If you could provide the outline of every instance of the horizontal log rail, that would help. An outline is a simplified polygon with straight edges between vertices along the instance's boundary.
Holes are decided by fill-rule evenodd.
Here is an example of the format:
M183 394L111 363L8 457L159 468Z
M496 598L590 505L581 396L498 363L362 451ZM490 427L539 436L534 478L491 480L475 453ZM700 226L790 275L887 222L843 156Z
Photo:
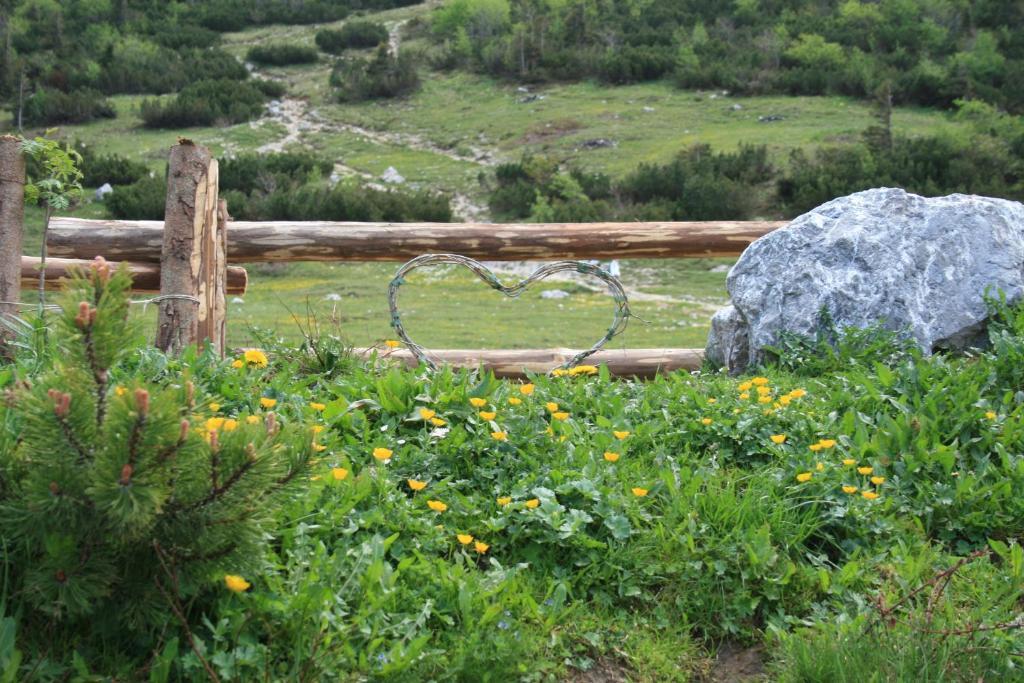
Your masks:
M527 371L533 373L546 373L573 357L577 351L566 349L524 350L436 350L429 353L444 364L459 367L481 367L493 371L496 376L504 378L524 378ZM601 350L586 360L585 364L596 365L606 365L613 376L622 377L648 378L677 370L695 370L701 368L705 353L700 349L656 348L652 349L635 349ZM374 354L400 361L411 368L419 364L409 351L402 349L392 351L376 349L356 349L357 355L365 358Z
M581 259L670 258L724 256L738 256L752 242L788 223L769 221L735 222L730 221L694 222L551 224L452 224L312 222L235 222L227 223L227 256L230 263L277 261L380 261L403 262L426 253L457 253L480 260L499 261ZM114 221L59 217L51 220L47 241L50 255L86 259L103 254L107 259L149 263L160 258L163 236L163 221Z
M160 291L160 264L131 262L128 265L132 278L132 291L139 293L156 293ZM88 267L93 261L86 259L47 258L45 286L47 290L59 290L62 286L60 278L69 277L72 269ZM247 287L247 271L241 267L228 267L227 272L227 294L236 295L245 294ZM21 256L21 281L24 286L33 285L38 282L40 258ZM110 263L115 268L119 267L120 263Z

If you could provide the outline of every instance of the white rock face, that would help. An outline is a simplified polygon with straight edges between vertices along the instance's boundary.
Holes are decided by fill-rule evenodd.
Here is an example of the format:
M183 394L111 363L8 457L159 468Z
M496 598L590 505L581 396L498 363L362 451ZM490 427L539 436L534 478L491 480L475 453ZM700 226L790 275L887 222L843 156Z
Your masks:
M763 360L763 348L776 342L782 330L812 337L823 324L821 310L826 309L839 329L877 324L909 334L926 354L938 349L960 350L984 344L987 319L985 292L1002 290L1011 302L1024 296L1024 205L1012 201L965 195L926 199L895 188L863 191L828 202L752 244L733 267L726 282L733 304L714 315L706 352L710 361L736 371Z

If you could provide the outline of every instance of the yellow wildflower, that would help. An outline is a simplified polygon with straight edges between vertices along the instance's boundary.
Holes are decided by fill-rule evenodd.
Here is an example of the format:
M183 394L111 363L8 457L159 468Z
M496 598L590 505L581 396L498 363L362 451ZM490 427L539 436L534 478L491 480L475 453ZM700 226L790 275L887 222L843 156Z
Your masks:
M598 372L598 368L594 366L590 365L583 365L577 366L569 370L569 374L572 376L581 375L579 374L593 375Z
M796 476L797 481L802 483L810 480L813 476L812 472L803 472Z
M801 398L807 394L806 390L802 389L795 389L790 392L790 395L794 398Z
M437 500L428 500L427 504L430 509L436 512L443 512L449 509L447 505L441 501Z
M863 491L861 495L866 499L871 500L877 499L880 495L876 492L872 491Z
M764 395L766 396L761 396L758 398L758 402L764 404L771 403L773 399L769 396Z
M473 536L468 534L457 534L456 537L460 544L464 545L468 545L474 540Z
M496 431L491 433L492 439L499 441L507 441L508 437L507 433L503 431Z
M324 431L325 427L326 426L320 425L314 425L310 428L313 434L318 434Z
M255 415L250 415L246 417L246 422L249 424L256 424L260 422L260 417Z
M332 468L331 473L334 480L341 481L347 478L349 470L342 468Z
M610 452L605 452L603 456L606 461L613 463L618 461L620 457L620 453Z
M259 367L266 367L268 364L268 359L266 355L263 351L255 349L249 349L244 352L243 356L245 362L249 365Z
M843 465L847 466L851 466L855 464L857 462L853 459L849 458L846 458L842 460Z
M714 421L710 418L705 417L701 419L701 423L706 426L711 425Z
M436 417L432 417L429 421L433 426L438 427L443 426L447 424L445 420L441 418Z
M548 402L544 405L549 412L553 413L559 410L559 405L554 402Z
M212 417L207 419L204 424L206 431L210 432L217 431L224 425L225 418L221 417Z
M750 398L750 396L749 392L744 392L740 394L739 398L743 400L746 400Z
M114 389L115 394L119 397L124 396L127 392L127 390L122 386L115 386Z
M480 541L476 541L474 545L475 551L479 554L484 554L488 551L490 546L486 543Z
M373 449L372 454L374 458L380 461L385 461L390 460L393 454L393 451L389 449L381 447Z
M434 410L426 408L419 408L419 414L422 420L429 420L434 417L435 417L436 413Z
M771 394L771 388L766 386L756 386L756 392L759 396L763 396Z
M535 509L541 504L538 498L533 498L528 500L524 502L525 507L529 509Z
M512 499L511 497L506 496L504 497L497 497L497 504L503 507L511 503Z
M277 400L273 398L264 397L260 397L260 405L264 408L268 409L272 408L277 404Z
M480 418L490 421L490 420L494 420L496 416L496 412L485 412L483 411L479 413Z
M310 402L309 406L314 410L319 412L325 410L326 404L315 402Z
M630 431L613 431L613 435L616 439L620 440L624 440L630 435Z
M236 369L240 369L245 366L244 365L243 361L239 359L235 359L237 360L232 361L231 366L232 368Z
M816 452L821 451L823 447L820 443L810 444L809 448L812 452Z
M531 395L534 393L535 385L531 383L520 385L519 390L522 395Z
M557 368L552 371L552 375L555 377L562 377L567 375L568 371L562 368Z
M998 414L993 411L989 411L985 413L985 417L990 420L996 420Z
M316 452L320 452L325 451L327 447L323 445L312 442L311 445L312 449Z
M209 404L209 408L211 412L218 412L222 406L218 403L214 402Z
M708 398L707 400L708 404L713 404L717 403L717 399L715 398Z
M410 489L417 492L423 490L427 486L427 482L413 479L407 479L407 483Z
M843 492L847 494L853 494L857 493L858 489L857 487L849 485L843 485L842 488Z
M824 471L825 467L823 463L819 462L816 465L815 469L819 472L820 472Z
M568 412L560 411L552 413L552 416L555 420L564 421L568 419L570 415Z
M510 397L508 400L509 404L514 405L519 405L523 402L520 398L516 397Z
M634 496L639 497L643 497L647 495L649 491L648 489L637 487L630 489Z
M787 438L785 434L778 434L774 435L771 435L770 438L772 442L778 445L783 444Z
M823 449L830 449L835 447L837 442L832 439L821 439L819 442Z
M870 480L875 486L880 485L885 482L886 478L882 476L872 476Z
M765 386L769 384L769 380L764 377L755 377L750 380L751 384L755 386L760 387Z
M867 476L867 475L871 475L873 471L873 467L867 466L862 467L858 467L857 470L859 474Z
M473 407L480 408L486 405L486 400L482 398L477 397L473 397L468 400Z
M749 381L746 381L738 385L737 389L741 392L747 392L753 387L753 383Z
M396 349L402 344L397 340L385 340L384 343L387 348L392 349Z
M242 577L237 575L225 575L224 579L226 587L233 592L240 593L247 591L252 585Z
M778 403L783 406L788 406L792 399L789 395L784 395L779 398Z

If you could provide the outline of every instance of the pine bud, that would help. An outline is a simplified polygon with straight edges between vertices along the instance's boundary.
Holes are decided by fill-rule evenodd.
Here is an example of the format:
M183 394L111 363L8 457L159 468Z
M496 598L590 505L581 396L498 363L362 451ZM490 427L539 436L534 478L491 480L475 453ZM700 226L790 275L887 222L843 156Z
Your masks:
M75 318L75 322L78 327L84 329L88 326L91 318L90 313L90 307L88 302L84 301L79 303L79 310L78 314Z
M267 414L266 419L266 430L268 435L272 436L276 434L278 430L278 426L275 413L272 412Z
M105 283L109 281L110 277L110 266L103 256L96 256L90 266L97 280L101 283Z
M59 418L64 418L68 413L71 399L70 395L55 389L49 389L48 396L54 401L54 413Z
M62 570L57 570L55 573L55 580L60 583L65 583L67 579L66 573Z
M106 369L101 369L96 372L96 380L100 383L105 385L108 380L108 373Z
M257 458L256 452L257 453L255 445L251 442L247 444L245 449L249 462L254 462Z
M140 414L144 417L147 415L149 410L150 396L148 391L144 389L136 389L135 396L137 408Z
M91 308L89 312L89 323L90 325L94 324L97 316L98 310L95 308Z
M183 419L180 424L180 428L179 441L184 442L187 438L190 429L190 425L189 420Z
M56 481L51 481L49 485L49 490L52 496L56 496L60 495L61 491L59 486Z
M131 484L131 479L133 472L133 468L130 463L126 463L122 468L119 483L122 486L127 486Z
M185 400L186 406L191 410L194 406L194 385L191 381L187 381L185 385Z
M210 448L212 453L215 453L219 451L219 441L218 432L214 431L210 431L209 436Z

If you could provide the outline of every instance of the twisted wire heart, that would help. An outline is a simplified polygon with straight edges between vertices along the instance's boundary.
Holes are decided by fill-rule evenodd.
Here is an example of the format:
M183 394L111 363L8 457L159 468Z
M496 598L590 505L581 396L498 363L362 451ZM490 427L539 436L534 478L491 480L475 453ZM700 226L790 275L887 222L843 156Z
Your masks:
M388 294L392 328L417 359L431 369L436 369L437 363L423 347L411 340L402 324L398 308L398 295L400 287L405 283L405 276L413 270L427 266L450 264L466 267L492 288L511 298L518 298L532 283L542 280L555 273L568 271L594 276L606 284L615 304L615 314L611 325L605 335L586 351L581 351L558 368L572 368L602 348L613 338L624 331L631 315L626 294L619 280L598 266L578 261L558 261L543 265L526 278L511 286L504 285L490 269L474 259L456 254L427 254L411 260L403 265L389 284Z

